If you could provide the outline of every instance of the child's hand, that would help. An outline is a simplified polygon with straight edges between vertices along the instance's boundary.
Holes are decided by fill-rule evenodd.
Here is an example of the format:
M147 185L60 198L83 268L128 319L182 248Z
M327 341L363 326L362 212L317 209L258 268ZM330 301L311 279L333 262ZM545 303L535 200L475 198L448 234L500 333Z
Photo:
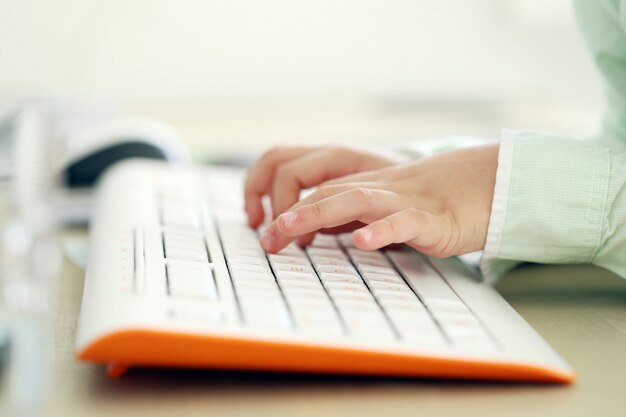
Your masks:
M271 196L273 217L275 218L298 201L301 190L317 186L325 181L347 175L366 171L379 169L408 161L408 158L383 149L363 148L359 149L343 146L324 147L276 147L266 152L249 170L245 185L245 208L250 226L256 228L263 222L265 215L261 201L264 195Z
M483 249L491 210L497 165L498 144L448 152L411 163L348 176L323 183L316 191L279 216L262 236L261 243L267 252L277 252L296 238L308 235L316 231L357 222L368 224L353 232L356 247L367 250L374 250L393 243L405 243L430 256L445 257ZM318 161L324 170L329 164ZM317 170L314 165L307 170Z

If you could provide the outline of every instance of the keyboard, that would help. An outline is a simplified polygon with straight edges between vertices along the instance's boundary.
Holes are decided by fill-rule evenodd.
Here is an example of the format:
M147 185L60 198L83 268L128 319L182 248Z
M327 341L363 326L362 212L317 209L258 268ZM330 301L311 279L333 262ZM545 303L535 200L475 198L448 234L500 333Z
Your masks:
M409 248L366 251L355 248L350 234L330 235L318 234L310 246L302 248L293 243L277 254L265 254L258 242L260 230L249 229L243 209L243 170L201 166L174 166L159 162L138 160L119 164L107 173L98 186L90 232L88 263L76 343L77 357L83 361L107 364L110 377L121 376L128 367L161 366L289 372L568 383L574 380L574 372L528 324L490 286L482 282L457 259L430 259Z

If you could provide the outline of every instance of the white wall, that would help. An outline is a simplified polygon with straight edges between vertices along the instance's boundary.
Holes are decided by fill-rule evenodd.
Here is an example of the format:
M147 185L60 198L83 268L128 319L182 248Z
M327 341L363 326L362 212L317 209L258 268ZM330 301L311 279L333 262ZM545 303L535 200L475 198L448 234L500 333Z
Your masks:
M99 0L5 1L0 4L0 88L6 90L57 87L86 92L102 93L125 100L149 100L158 99L207 102L258 100L269 98L372 98L394 94L502 95L544 92L565 95L589 75L589 66L574 27L569 1L431 0L327 0L305 1L282 0L212 1Z
M180 0L0 0L0 93L29 92L53 88L79 94L106 97L119 104L141 110L209 112L214 109L249 109L339 106L373 106L393 104L443 105L476 101L554 100L597 105L600 96L597 78L578 33L569 0Z

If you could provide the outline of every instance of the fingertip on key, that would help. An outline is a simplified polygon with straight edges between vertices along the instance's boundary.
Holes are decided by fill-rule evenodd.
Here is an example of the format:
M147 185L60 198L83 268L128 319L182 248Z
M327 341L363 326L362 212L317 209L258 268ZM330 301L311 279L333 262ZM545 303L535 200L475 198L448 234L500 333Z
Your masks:
M355 245L361 249L369 249L372 247L372 243L374 235L374 232L370 228L366 227L360 229L353 232L352 237Z
M276 239L276 233L274 229L270 228L264 232L261 237L260 240L261 247L267 252L272 252L274 248L274 246Z

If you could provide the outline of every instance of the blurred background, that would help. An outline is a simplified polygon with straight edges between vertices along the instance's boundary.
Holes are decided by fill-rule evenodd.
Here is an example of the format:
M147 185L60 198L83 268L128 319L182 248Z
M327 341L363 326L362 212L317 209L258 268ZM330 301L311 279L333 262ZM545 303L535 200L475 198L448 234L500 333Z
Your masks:
M459 134L498 138L501 128L553 130L581 137L595 132L602 109L601 86L576 25L570 0L327 0L305 1L281 0L107 0L37 0L0 1L0 98L50 91L106 102L131 113L154 116L178 128L197 155L218 155L245 150L256 151L275 143L310 141L387 142Z

